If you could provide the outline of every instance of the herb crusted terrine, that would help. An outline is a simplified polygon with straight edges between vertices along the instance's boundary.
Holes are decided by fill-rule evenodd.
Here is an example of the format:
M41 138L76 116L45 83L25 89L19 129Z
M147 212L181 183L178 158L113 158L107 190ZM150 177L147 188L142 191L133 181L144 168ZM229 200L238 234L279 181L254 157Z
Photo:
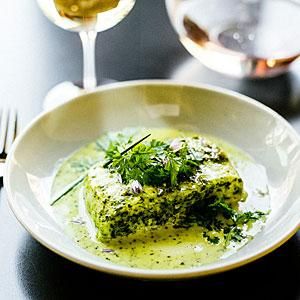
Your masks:
M87 209L97 229L97 239L104 241L112 238L121 237L142 230L149 230L162 225L167 226L187 227L196 224L200 224L203 219L203 213L211 215L214 211L214 203L223 203L222 206L231 207L244 198L243 182L236 170L232 165L224 151L208 140L198 136L167 141L152 140L151 142L138 145L125 155L121 155L120 146L112 142L106 153L107 158L113 161L106 169L100 164L92 168L84 182L85 197Z

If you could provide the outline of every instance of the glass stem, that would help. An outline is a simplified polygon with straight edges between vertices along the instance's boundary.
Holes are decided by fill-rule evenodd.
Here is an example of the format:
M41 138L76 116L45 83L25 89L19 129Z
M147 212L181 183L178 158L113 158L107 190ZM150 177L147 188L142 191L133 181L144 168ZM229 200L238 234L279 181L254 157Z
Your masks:
M95 64L95 43L97 35L97 32L93 31L83 31L79 33L82 42L83 54L83 88L87 90L89 90L94 89L97 85L96 73Z

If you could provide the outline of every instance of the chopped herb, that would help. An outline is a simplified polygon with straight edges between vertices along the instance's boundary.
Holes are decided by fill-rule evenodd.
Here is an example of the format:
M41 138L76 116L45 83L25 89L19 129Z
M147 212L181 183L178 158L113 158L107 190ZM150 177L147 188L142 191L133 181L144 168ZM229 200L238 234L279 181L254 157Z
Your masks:
M211 160L222 160L227 159L219 148L214 145L209 144L203 139L200 149L194 149L197 145L191 141L182 139L179 146L174 146L174 140L169 143L157 140L153 140L149 143L141 143L129 152L123 155L121 154L124 147L129 144L129 140L123 144L118 141L111 141L106 151L106 158L113 161L108 168L116 171L121 175L123 183L127 184L134 179L143 185L161 186L164 184L167 186L173 187L195 175L199 169L199 165L204 161Z
M218 199L210 204L206 204L197 210L192 213L195 216L190 216L189 221L192 225L194 221L200 226L204 227L207 230L203 232L203 236L210 242L216 244L220 242L220 239L213 236L209 232L216 231L214 232L219 232L223 231L227 246L230 241L238 242L248 237L243 234L242 226L250 224L261 219L263 220L267 214L263 212L259 211L254 211L240 212L232 208L226 203L222 199Z
M214 244L218 244L220 240L220 238L216 236L213 236L206 231L204 231L203 235L210 243Z
M249 223L249 222L258 220L263 218L266 214L260 211L250 212L249 210L248 212L242 213L236 215L236 223L237 225L241 225Z

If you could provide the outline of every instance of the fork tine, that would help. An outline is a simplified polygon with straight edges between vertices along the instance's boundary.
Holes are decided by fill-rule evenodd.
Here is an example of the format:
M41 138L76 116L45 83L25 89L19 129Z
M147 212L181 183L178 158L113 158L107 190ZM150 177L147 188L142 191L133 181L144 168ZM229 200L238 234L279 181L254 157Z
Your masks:
M4 151L4 149L6 142L7 130L8 126L9 110L10 109L4 108L3 107L1 115L0 140L0 153L1 155Z
M17 113L16 109L10 109L9 113L8 122L8 127L6 136L6 140L4 150L5 153L8 154L8 152L17 134Z

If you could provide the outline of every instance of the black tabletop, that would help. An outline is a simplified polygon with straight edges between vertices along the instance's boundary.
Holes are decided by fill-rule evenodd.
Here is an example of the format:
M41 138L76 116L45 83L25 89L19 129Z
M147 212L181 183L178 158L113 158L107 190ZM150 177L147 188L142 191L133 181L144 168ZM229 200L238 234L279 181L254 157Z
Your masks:
M270 254L250 264L222 274L185 281L173 281L163 282L135 280L113 276L90 270L70 262L43 247L30 236L14 217L7 204L5 192L1 188L0 209L0 299L75 299L80 295L102 297L106 289L110 289L111 296L124 288L131 288L134 295L142 297L149 295L159 295L158 290L162 288L169 292L190 291L194 288L197 294L185 294L191 297L223 298L228 295L233 299L300 299L300 233L296 234L285 244ZM168 20L163 0L138 0L133 12L116 27L99 35L97 42L97 75L99 83L105 78L118 81L145 78L171 78L181 80L208 83L229 88L253 97L273 108L285 117L300 133L300 66L296 63L289 73L276 78L265 80L237 80L209 71L192 58L181 45ZM0 91L0 104L14 104L19 110L21 129L42 110L43 99L49 89L56 84L66 80L80 83L82 76L82 57L80 41L76 34L64 31L50 23L40 12L34 0L12 0L1 2Z

